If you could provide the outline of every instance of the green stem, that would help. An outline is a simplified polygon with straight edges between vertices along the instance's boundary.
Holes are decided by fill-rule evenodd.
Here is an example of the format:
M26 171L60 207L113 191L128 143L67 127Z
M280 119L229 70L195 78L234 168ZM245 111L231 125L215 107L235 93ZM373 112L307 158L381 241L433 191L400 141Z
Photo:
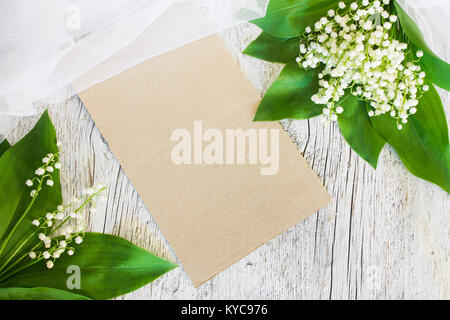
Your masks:
M7 276L7 272L10 270L26 257L28 254L27 252L23 255L10 266L4 270L5 267L30 238L38 232L36 230L33 234L28 237L14 253L8 260L0 269L0 282L1 282L9 278L18 272L27 268L42 260L42 258L39 258L30 263L27 264L16 270ZM96 192L86 199L81 206L73 212L78 212L82 209L98 194L107 189L105 187ZM53 234L57 230L68 221L70 217L65 218L52 232ZM31 250L32 251L36 250L43 242L40 242L34 246ZM29 209L28 207L23 217L25 216ZM29 206L31 208L32 203L34 199L33 199ZM79 234L85 230L83 230L76 234ZM20 223L23 218L18 222ZM40 184L41 185L43 180L42 180ZM68 208L70 205L65 207Z
M28 253L25 253L11 265L3 271L0 274L0 278L15 266L21 261L28 256ZM41 242L40 242L34 246L30 251L34 251L43 243Z
M106 188L102 188L102 189L98 191L85 200L81 206L75 210L74 211L75 213L80 211L82 209L98 194L105 190L106 190ZM52 234L55 232L65 224L70 218L70 217L71 216L67 217L57 226L56 226L54 230L52 230Z
M42 257L37 259L32 261L32 262L25 265L15 270L11 273L5 276L3 272L0 276L0 283L6 280L14 275L19 272L35 264L43 259Z
M44 175L39 179L39 184L37 188L36 187L36 192L31 201L25 210L25 211L18 221L16 223L8 235L0 248L0 257L3 252L7 244L18 227L28 213L35 201L39 193L42 188L42 185L45 177L49 176L50 175L46 174L48 166L53 164L55 162L57 155L52 155L52 157L41 167L44 171Z
M43 181L41 178L38 188L36 189L36 193L25 210L23 214L17 222L9 233L5 240L0 248L0 257L8 242L11 238L13 234L28 213L35 201L41 189Z
M14 252L0 268L0 272L3 271L3 270L7 265L14 257L24 246L29 240L39 232L39 229L34 232L24 241L22 243Z

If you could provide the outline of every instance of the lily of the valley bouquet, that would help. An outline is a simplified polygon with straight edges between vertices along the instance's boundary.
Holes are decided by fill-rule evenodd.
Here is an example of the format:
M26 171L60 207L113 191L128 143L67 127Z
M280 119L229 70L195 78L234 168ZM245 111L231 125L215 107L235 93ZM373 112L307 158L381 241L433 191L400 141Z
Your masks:
M450 193L450 149L447 122L441 100L434 85L450 91L450 65L436 56L427 45L418 27L397 2L391 0L363 1L309 0L270 0L266 17L252 21L264 31L243 53L265 60L286 64L279 77L269 89L263 99L255 116L256 121L270 121L288 118L305 120L319 115L325 124L336 121L346 141L362 158L376 168L379 154L386 143L390 144L397 152L407 169L416 176L436 184Z
M46 111L34 128L23 139L12 147L6 140L0 143L0 300L9 299L60 300L110 299L137 289L156 279L176 266L117 236L86 231L88 214L95 214L97 204L105 198L107 190L103 185L90 187L84 190L80 196L64 203L62 199L60 177L59 144L56 139L56 132Z

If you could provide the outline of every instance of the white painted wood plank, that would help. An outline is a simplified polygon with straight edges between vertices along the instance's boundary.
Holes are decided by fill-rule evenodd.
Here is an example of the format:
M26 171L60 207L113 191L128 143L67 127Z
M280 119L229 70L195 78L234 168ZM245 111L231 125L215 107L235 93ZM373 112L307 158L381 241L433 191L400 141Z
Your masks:
M449 220L450 198L446 192L409 174L391 148L385 148L380 159L379 167L375 171L352 151L342 137L336 125L324 126L316 118L308 121L285 121L281 123L332 195L333 203L257 250L198 289L194 288L181 268L171 272L153 283L120 299L347 299L450 298L450 224ZM110 233L124 237L171 261L176 261L174 254L137 193L117 162L90 116L76 97L66 103L50 107L51 116L63 145L62 151L64 194L67 199L80 193L85 186L106 182L110 187L107 204L89 219L89 230ZM281 65L265 63L239 53L259 32L255 26L245 25L220 34L231 53L254 85L263 93L281 71ZM2 126L8 125L15 128L7 137L13 143L29 131L37 120L37 116L20 120L18 124L10 119L3 119ZM449 120L450 95L440 90ZM42 105L40 111L48 106Z

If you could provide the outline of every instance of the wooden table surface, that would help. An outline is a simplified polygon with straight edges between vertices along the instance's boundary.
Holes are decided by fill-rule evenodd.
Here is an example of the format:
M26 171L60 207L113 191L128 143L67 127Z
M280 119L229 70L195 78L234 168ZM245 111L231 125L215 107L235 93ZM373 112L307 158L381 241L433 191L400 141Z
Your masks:
M438 187L417 178L407 172L392 148L384 147L377 170L373 169L353 152L342 137L336 124L325 126L316 119L305 121L286 120L281 123L333 197L332 203L285 233L261 247L199 288L194 288L183 269L178 268L149 285L118 299L411 299L450 299L450 196ZM121 236L175 263L176 257L147 209L113 155L90 116L78 98L74 97L70 101L54 106L38 105L39 114L48 107L62 145L62 164L63 191L67 200L79 194L84 187L100 183L109 184L108 202L89 218L89 230ZM264 62L244 56L239 52L260 33L256 27L247 24L227 31L220 34L236 61L255 86L263 93L277 76L283 66ZM37 120L37 116L22 119L4 118L0 124L13 128L7 137L13 144L29 131ZM450 95L439 89L449 119Z

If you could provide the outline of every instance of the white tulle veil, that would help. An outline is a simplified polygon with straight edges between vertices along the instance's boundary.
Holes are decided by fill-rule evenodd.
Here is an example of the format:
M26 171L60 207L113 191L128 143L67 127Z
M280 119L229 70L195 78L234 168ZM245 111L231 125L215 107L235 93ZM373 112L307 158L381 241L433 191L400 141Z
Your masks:
M80 0L1 0L0 5L0 115L13 115L24 116L34 114L33 101L41 100L55 102L68 97L74 93L71 89L73 84L77 91L85 89L149 58L211 34L250 20L264 16L268 0Z
M1 0L0 5L0 115L13 115L22 116L34 114L33 101L59 101L110 77L149 58L246 21L264 16L269 0L71 0ZM438 56L445 60L447 55L442 44L450 44L450 0L398 0L399 3L419 26L428 44Z
M447 58L450 47L450 0L396 0L411 18L415 21L422 33L427 44L433 51L440 58L449 62Z

